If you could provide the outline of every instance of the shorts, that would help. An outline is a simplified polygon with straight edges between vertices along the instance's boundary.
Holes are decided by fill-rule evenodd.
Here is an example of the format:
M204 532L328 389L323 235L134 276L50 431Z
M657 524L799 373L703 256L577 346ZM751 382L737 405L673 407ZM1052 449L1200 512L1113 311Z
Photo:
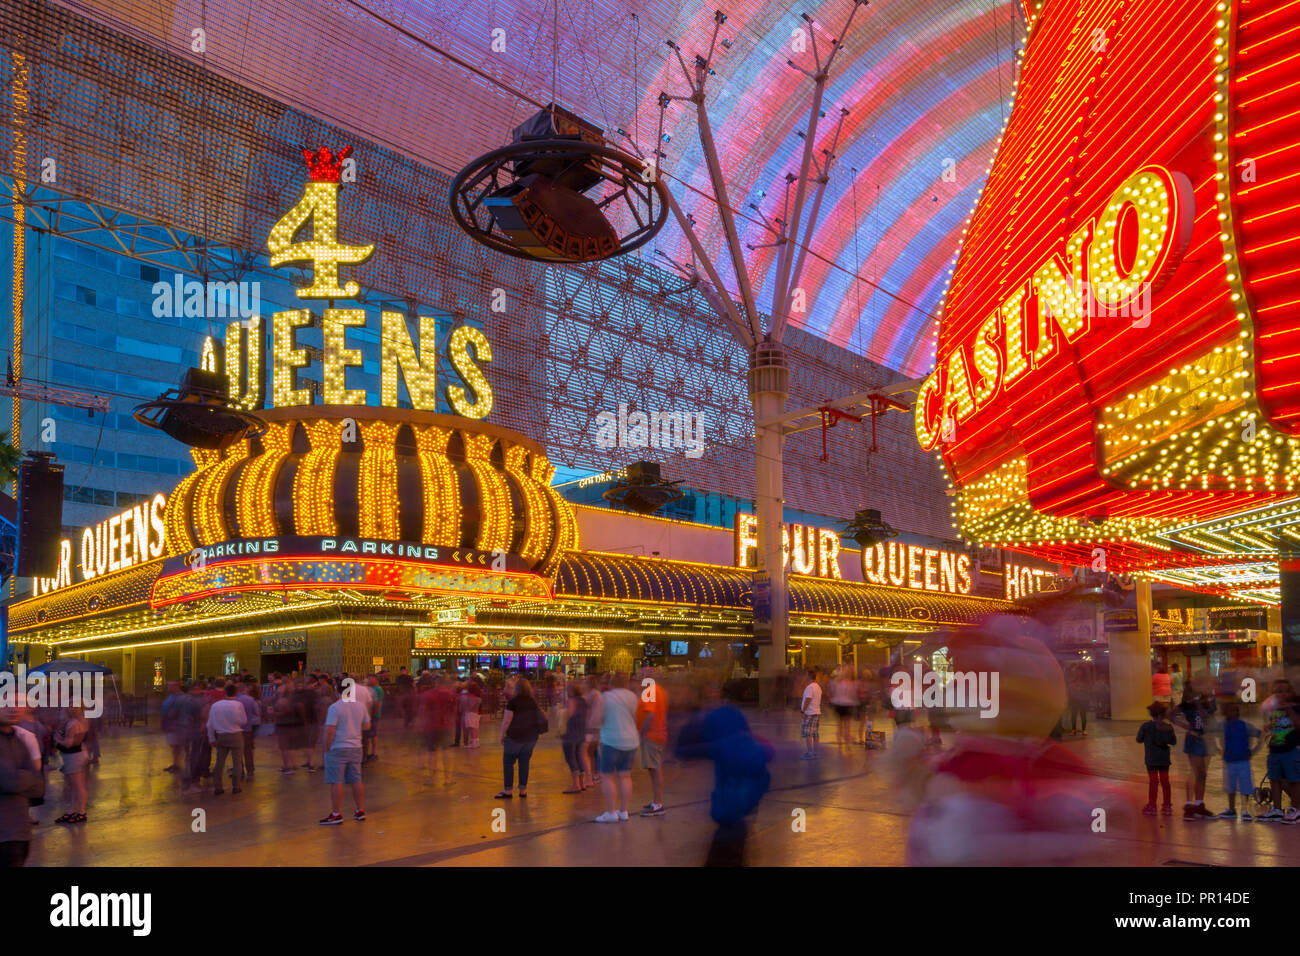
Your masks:
M640 760L642 769L651 770L657 770L661 768L663 759L663 745L643 738L640 744Z
M805 714L803 718L801 729L801 738L817 737L819 733L820 714Z
M83 772L86 770L88 762L88 755L84 749L79 751L71 753L61 753L61 764L60 769L65 775Z
M1283 780L1287 782L1300 782L1300 750L1292 750L1287 752L1271 753L1267 754L1267 772L1270 780Z
M361 782L362 752L360 748L329 749L324 756L325 780L326 784L355 783Z
M1252 778L1250 760L1224 762L1224 792L1230 794L1237 794L1252 795L1255 790L1254 782Z
M377 738L378 727L377 720L372 720L370 728L367 730L363 731L363 740L372 740Z
M476 712L466 712L463 716L462 721L463 727L467 729L477 729L480 725L480 713Z
M190 734L181 730L170 730L166 732L166 741L169 747L176 747L185 746L190 738Z
M600 748L599 759L599 767L602 774L629 772L633 769L633 763L637 752L637 748L622 750L602 744Z
M853 715L856 708L851 705L846 705L832 704L833 707L837 715L840 719L844 719Z
M447 748L450 744L452 735L451 731L446 729L427 731L425 737L425 748L430 751Z
M589 744L599 744L599 731L595 732L588 732L585 736L586 742Z
M1207 757L1208 755L1204 739L1189 733L1185 736L1184 751L1188 756L1197 757Z

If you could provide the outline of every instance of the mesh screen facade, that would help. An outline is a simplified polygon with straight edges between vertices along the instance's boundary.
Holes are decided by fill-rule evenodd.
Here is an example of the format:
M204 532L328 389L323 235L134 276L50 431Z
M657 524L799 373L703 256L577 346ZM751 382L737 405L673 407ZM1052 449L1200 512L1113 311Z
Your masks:
M541 441L557 464L600 471L639 459L663 460L666 474L701 489L750 498L753 493L753 443L745 381L746 358L719 318L676 277L634 257L585 267L547 267L499 256L471 242L452 223L446 206L449 175L204 70L187 58L161 51L68 12L26 0L13 0L0 11L0 116L0 168L23 184L40 183L43 158L56 157L60 174L52 190L197 237L224 252L213 261L251 262L265 254L265 235L300 194L305 175L301 147L354 145L358 182L343 187L340 240L377 245L371 261L350 271L375 302L443 310L484 328L495 351L489 374L498 399L491 420ZM908 416L891 413L877 421L879 453L869 452L870 427L840 426L828 432L825 463L820 429L792 435L786 443L786 501L790 507L837 517L876 506L895 527L940 538L953 536L938 463L917 449ZM788 337L793 408L899 381L903 376L794 328ZM692 411L705 419L707 448L698 460L677 449L599 448L595 417L625 404L631 409ZM495 313L489 306L494 289L505 290L507 310Z

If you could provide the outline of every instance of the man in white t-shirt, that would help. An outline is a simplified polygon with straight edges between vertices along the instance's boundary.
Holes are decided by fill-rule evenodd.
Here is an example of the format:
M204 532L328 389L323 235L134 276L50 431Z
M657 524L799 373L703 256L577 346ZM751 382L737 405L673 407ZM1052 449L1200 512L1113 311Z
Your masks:
M369 710L360 693L354 695L346 692L327 709L324 725L324 762L326 783L330 786L332 807L331 813L319 821L323 825L337 825L342 823L341 807L344 782L351 784L356 808L353 819L359 822L365 820L364 791L361 774L363 736L371 725Z
M815 671L808 671L809 680L801 701L801 711L803 715L801 734L805 744L805 752L801 759L813 759L818 757L817 748L822 696L822 690L816 679Z

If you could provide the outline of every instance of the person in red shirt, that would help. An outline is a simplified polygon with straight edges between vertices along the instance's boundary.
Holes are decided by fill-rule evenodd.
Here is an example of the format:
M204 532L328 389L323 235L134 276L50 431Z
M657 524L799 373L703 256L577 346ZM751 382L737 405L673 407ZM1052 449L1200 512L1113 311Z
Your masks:
M642 688L636 711L635 718L640 736L640 756L642 767L648 771L652 785L652 801L642 807L641 816L655 816L664 814L662 775L663 754L668 742L667 714L668 704L666 691L656 678L655 672L648 668L642 670Z
M452 735L456 722L458 702L445 677L439 677L426 685L419 695L419 701L417 722L424 736L425 750L429 755L426 766L432 782L437 782L436 778L439 764L443 784L451 783L451 773L447 753L452 741ZM429 680L423 677L422 682Z

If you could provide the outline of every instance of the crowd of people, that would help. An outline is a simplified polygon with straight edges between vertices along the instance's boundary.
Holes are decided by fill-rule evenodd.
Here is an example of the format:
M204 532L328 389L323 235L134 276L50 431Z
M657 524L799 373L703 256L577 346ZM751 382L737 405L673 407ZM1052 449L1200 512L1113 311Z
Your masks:
M595 822L609 824L666 814L665 760L710 759L715 765L715 790L711 810L718 829L709 859L733 863L743 855L745 820L767 788L773 748L750 733L744 713L722 700L749 694L738 682L703 671L612 673L578 676L552 670L535 675L401 670L396 674L271 673L262 681L249 672L168 685L161 707L161 727L178 787L184 794L239 795L256 774L259 747L280 757L263 756L263 772L324 774L331 805L320 825L342 824L345 789L351 788L353 820L366 820L363 766L380 759L379 735L396 734L418 742L418 774L431 785L448 785L460 768L450 755L452 748L479 749L485 721L501 750L501 784L494 800L527 800L536 749L544 735L555 734L565 768L566 796L598 789L605 805ZM1217 699L1214 686L1179 675L1176 667L1155 674L1150 717L1137 731L1148 773L1147 814L1173 814L1170 772L1180 732L1188 773L1183 819L1252 819L1251 809L1262 796L1266 808L1253 819L1300 824L1300 744L1295 697L1287 680L1277 680L1259 710L1262 729L1243 718L1238 701ZM54 763L62 773L65 811L52 822L75 827L88 821L86 772L100 760L98 723L74 707L62 711L0 710L0 863L21 864L34 825L31 808L46 800L46 775ZM890 692L892 667L877 671L847 665L790 672L784 682L790 708L798 711L803 760L820 758L822 715L833 713L835 744L843 748L883 746L883 718L891 718L895 737L906 728L919 748L940 748L951 725L943 710L900 705ZM1068 718L1071 732L1084 734L1099 682L1087 669L1065 670L1068 707L1051 736L1060 737ZM1205 805L1211 757L1222 753L1227 808L1217 814ZM1267 787L1256 788L1249 761L1267 748ZM633 795L639 784L646 789L639 810Z

